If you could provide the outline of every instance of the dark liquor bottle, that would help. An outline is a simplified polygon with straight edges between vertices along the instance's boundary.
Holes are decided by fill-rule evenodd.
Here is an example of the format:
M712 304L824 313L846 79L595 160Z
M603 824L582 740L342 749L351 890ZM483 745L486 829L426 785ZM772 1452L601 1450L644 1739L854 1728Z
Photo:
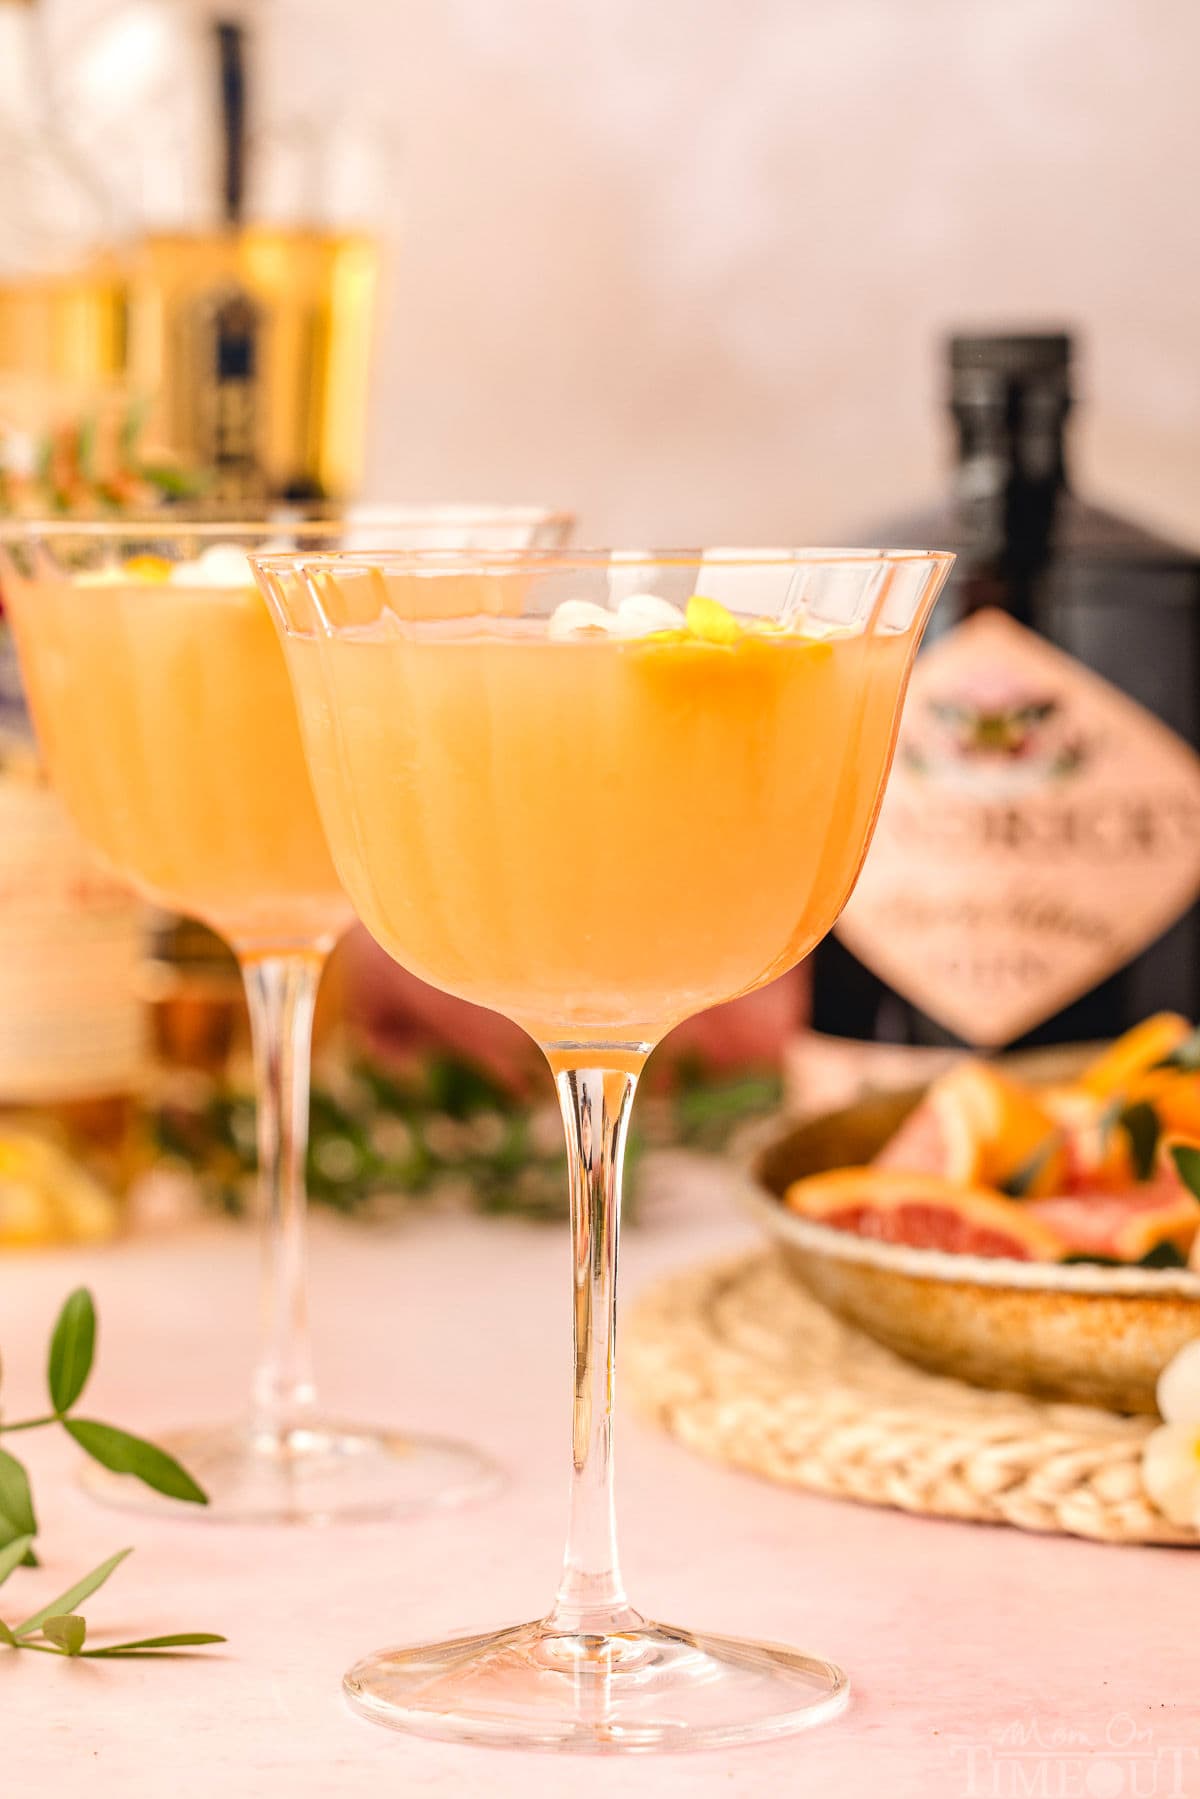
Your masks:
M1070 400L1071 338L1057 335L956 336L950 343L951 394L960 452L948 507L871 532L888 545L955 549L958 558L912 680L891 784L862 880L836 933L813 957L813 1037L803 1051L797 1081L831 1098L820 1057L835 1057L846 1089L873 1078L867 1062L857 1075L849 1042L896 1047L874 1051L874 1077L911 1079L920 1064L898 1050L1021 1047L1107 1037L1162 1007L1200 1016L1200 563L1195 554L1081 500L1068 483L1064 443Z

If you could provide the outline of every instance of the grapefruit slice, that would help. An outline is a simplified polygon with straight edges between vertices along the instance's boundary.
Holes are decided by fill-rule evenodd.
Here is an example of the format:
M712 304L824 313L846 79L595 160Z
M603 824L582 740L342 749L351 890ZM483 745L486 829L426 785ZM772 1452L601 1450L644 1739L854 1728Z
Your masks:
M964 1186L944 1176L871 1166L811 1176L793 1183L785 1195L787 1206L800 1215L864 1237L907 1246L1026 1261L1057 1262L1069 1251L1059 1234L1025 1205L986 1188Z
M1044 1105L1057 1124L1064 1151L1065 1161L1058 1193L1123 1193L1137 1183L1130 1137L1124 1129L1116 1128L1109 1114L1109 1104L1081 1088L1063 1085L1045 1088L1043 1095ZM1046 1197L1044 1190L1030 1197Z
M1162 1140L1200 1141L1200 1076L1185 1071L1156 1069L1136 1077L1125 1091L1103 1102L1082 1087L1051 1087L1043 1092L1045 1107L1056 1120L1066 1152L1066 1164L1059 1192L1122 1194L1141 1182L1131 1137L1122 1120L1123 1107L1151 1108Z
M981 1061L968 1060L941 1076L875 1159L877 1167L939 1174L966 1185L1000 1188L1020 1178L1023 1196L1049 1194L1061 1189L1067 1173L1067 1157L1056 1120L1034 1093Z
M1136 1263L1161 1245L1170 1244L1186 1257L1200 1229L1200 1203L1182 1188L1178 1180L1163 1176L1122 1193L1049 1197L1028 1202L1026 1209L1066 1244L1068 1254L1101 1256L1107 1259Z
M978 1166L979 1152L964 1118L954 1108L944 1105L936 1084L916 1106L873 1159L876 1168L940 1175L969 1184L974 1182Z
M979 1150L977 1178L984 1186L1001 1187L1024 1175L1022 1197L1059 1191L1065 1172L1065 1153L1059 1141L1054 1119L1030 1089L1005 1076L984 1062L967 1062L947 1076L945 1104L956 1104L968 1116Z

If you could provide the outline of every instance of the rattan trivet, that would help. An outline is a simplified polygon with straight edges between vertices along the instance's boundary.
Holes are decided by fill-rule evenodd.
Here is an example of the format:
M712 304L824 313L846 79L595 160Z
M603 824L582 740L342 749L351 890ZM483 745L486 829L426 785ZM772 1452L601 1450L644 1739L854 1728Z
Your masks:
M1172 1525L1152 1504L1141 1485L1141 1450L1154 1419L1121 1417L1088 1407L1049 1404L924 1373L837 1319L801 1289L775 1255L760 1253L671 1278L633 1307L622 1346L623 1377L636 1405L694 1449L725 1463L813 1491L924 1513L1113 1541L1196 1545L1200 1533Z

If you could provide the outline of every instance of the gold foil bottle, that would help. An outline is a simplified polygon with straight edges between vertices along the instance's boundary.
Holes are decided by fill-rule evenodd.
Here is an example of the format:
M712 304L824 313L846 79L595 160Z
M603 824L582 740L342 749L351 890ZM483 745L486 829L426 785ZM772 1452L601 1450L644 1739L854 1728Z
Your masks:
M104 870L76 832L42 770L27 718L0 594L0 1249L61 1239L105 1237L117 1227L117 1192L133 1172L138 1092L145 1073L145 1017L137 986L142 947L142 906ZM80 446L95 465L105 460L101 420L120 413L124 342L124 289L114 206L98 178L62 131L40 8L31 0L0 0L0 512L71 502L80 475Z
M35 0L0 0L0 509L5 506L7 486L29 475L35 438L66 416L80 416L122 375L125 353L125 294L115 205L92 162L78 152L63 128L42 10Z
M240 19L205 16L200 41L210 62L216 115L219 119L215 216L210 226L148 228L136 252L131 289L129 371L135 390L156 396L151 432L206 478L206 498L212 511L245 514L272 499L337 500L353 494L361 477L379 255L375 239L365 231L330 228L302 211L287 220L258 218L252 208L252 37Z

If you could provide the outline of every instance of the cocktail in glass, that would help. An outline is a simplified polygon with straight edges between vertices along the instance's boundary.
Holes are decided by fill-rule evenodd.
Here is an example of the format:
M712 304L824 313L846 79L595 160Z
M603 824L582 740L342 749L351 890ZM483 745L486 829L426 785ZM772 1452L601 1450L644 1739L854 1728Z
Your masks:
M556 1078L570 1154L574 1344L571 1499L565 1565L555 1605L543 1620L475 1637L372 1654L347 1675L347 1694L363 1713L393 1727L459 1740L607 1751L728 1744L783 1733L832 1715L846 1700L846 1679L831 1664L790 1650L648 1623L628 1603L618 1570L611 1485L615 1291L622 1153L634 1089L648 1051L681 1018L757 987L797 963L830 927L853 887L882 795L912 656L951 559L934 553L718 552L256 557L254 566L281 628L318 804L343 884L369 929L395 958L427 981L514 1018L542 1046Z
M198 917L226 937L241 962L250 1009L258 1092L258 1154L264 1235L261 1350L246 1421L162 1438L210 1496L207 1516L266 1520L385 1514L450 1503L486 1488L495 1473L487 1459L465 1445L328 1419L317 1407L307 1325L304 1185L311 1021L321 964L354 915L332 864L316 810L280 643L246 561L250 549L368 544L511 546L562 541L567 520L540 509L421 508L375 512L355 523L178 525L161 520L114 524L13 524L0 529L0 573L36 726L52 778L83 834L112 867L155 904ZM154 1504L137 1482L88 1467L88 1486L115 1503Z

